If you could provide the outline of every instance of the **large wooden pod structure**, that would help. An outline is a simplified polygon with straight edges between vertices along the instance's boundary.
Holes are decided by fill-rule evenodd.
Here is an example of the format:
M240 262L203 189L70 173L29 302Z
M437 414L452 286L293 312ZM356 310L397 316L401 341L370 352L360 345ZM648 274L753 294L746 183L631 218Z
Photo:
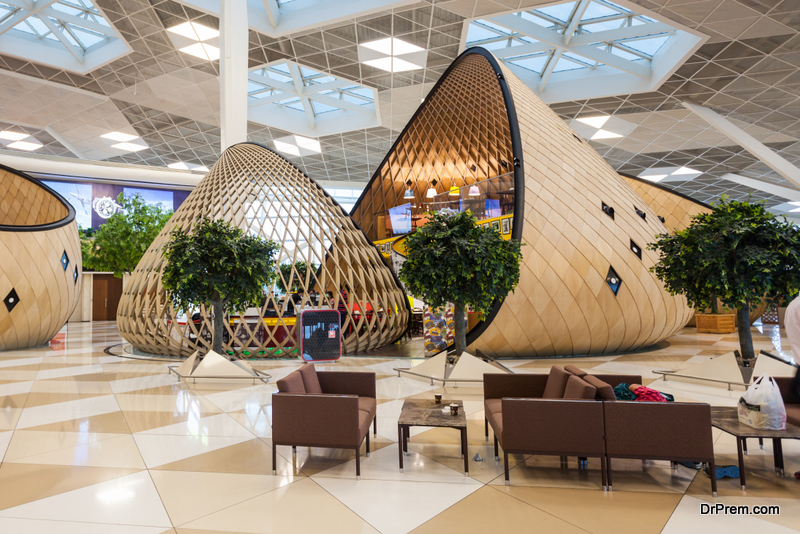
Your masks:
M406 186L417 194L433 185L440 195L453 185L479 185L513 172L513 210L512 238L524 243L520 282L515 292L495 304L492 313L468 332L470 348L488 355L518 357L614 353L640 348L663 340L681 329L692 313L683 296L671 296L649 269L657 262L657 254L644 248L658 234L668 231L654 210L586 143L513 74L484 49L471 48L458 57L424 101L390 151L353 210L353 217L372 239L380 239L382 226L375 215L402 203Z
M311 306L310 295L312 291L324 296L330 291L333 298L328 304L342 312L343 352L350 353L374 349L397 340L406 330L410 314L409 304L398 282L375 248L344 210L315 182L278 154L262 146L250 142L229 147L176 212L148 249L127 282L118 308L117 323L121 335L136 348L147 353L179 356L209 349L213 320L209 311L202 308L192 317L182 320L173 308L161 283L163 263L162 248L176 227L188 232L197 217L206 216L227 221L251 233L279 244L278 263L285 266L279 273L279 288L303 289L302 302L297 303L298 308ZM226 317L224 350L264 358L296 354L296 341L299 327L290 298L280 299L273 287L265 296L256 314L245 318ZM301 268L302 263L313 267Z
M39 346L51 340L65 324L77 305L81 287L82 261L80 243L74 208L61 196L37 180L0 164L0 259L0 351Z

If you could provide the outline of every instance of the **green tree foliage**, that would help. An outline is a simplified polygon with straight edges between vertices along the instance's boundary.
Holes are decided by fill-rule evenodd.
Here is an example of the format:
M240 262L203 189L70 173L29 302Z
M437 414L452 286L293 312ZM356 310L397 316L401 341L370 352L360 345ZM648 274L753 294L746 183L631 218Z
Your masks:
M664 234L656 236L657 241L648 247L659 252L661 260L652 269L671 294L685 294L690 305L703 309L712 305L718 296L725 306L737 309L740 346L744 358L754 358L749 317L749 307L764 298L771 303L787 301L796 296L800 287L800 229L784 219L779 220L766 210L763 203L731 201L723 196L710 213L695 215L689 227L672 235Z
M94 253L93 255L94 247L94 230L91 228L83 228L79 226L78 230L80 239L82 259L82 264L83 270L95 270L93 265Z
M94 232L94 241L89 260L92 269L99 271L110 271L117 277L122 277L124 273L131 273L163 227L172 215L172 211L165 210L158 205L148 204L139 194L127 198L121 192L117 198L117 203L121 206L121 210L110 216L102 226Z
M308 285L313 286L314 282L313 276L319 266L312 262L309 264L304 261L298 261L293 264L289 263L283 263L278 266L280 274L277 278L276 282L279 288L285 293L289 293L296 292L304 286L310 264L311 278ZM296 272L291 284L287 287L290 279L293 265Z
M273 242L249 234L225 221L202 218L197 220L188 233L178 229L173 231L169 241L164 248L165 265L162 277L162 283L175 307L184 312L201 305L212 308L214 312L213 350L218 353L222 352L224 309L244 310L249 304L258 302L267 287L271 285L275 276L275 257L279 246Z
M406 237L407 258L399 275L409 292L424 300L426 304L435 307L443 306L450 302L454 304L456 354L460 355L466 348L465 323L466 306L486 316L496 299L503 299L515 288L519 281L521 256L520 243L512 240L505 241L497 230L476 225L476 220L470 212L455 213L437 212L432 215L429 221L415 232Z

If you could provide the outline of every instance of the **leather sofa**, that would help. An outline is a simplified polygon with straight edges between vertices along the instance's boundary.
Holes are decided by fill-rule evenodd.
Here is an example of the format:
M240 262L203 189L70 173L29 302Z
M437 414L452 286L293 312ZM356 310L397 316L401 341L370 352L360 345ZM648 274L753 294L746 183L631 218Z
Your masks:
M313 364L306 364L277 382L278 392L273 396L272 409L272 456L273 474L276 474L276 450L279 445L285 446L290 445L295 450L297 446L350 449L356 452L356 476L360 478L360 446L366 439L366 453L369 457L369 429L371 422L377 435L376 400L376 374L371 372L345 372L335 371L317 372Z
M487 423L494 431L495 458L499 461L498 446L503 447L506 483L510 484L508 454L516 453L600 458L604 490L611 489L610 458L632 458L708 462L712 472L712 491L716 493L710 407L704 404L668 403L652 403L617 401L612 388L620 383L641 383L641 376L608 374L591 375L571 365L562 367L553 366L549 375L535 374L484 374L484 404Z

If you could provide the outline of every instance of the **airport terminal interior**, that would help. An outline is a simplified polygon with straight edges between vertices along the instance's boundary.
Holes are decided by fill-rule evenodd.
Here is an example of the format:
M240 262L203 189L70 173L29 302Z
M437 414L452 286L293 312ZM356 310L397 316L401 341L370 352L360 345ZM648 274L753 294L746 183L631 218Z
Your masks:
M800 531L800 185L800 1L781 0L0 0L0 532L12 534L411 533L787 533Z

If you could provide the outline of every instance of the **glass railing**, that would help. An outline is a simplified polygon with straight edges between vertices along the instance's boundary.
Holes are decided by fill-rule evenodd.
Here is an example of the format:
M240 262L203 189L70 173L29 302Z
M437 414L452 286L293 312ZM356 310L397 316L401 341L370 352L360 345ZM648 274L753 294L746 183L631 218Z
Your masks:
M494 177L461 187L438 193L430 197L408 199L407 203L376 213L376 218L379 222L377 239L386 239L410 233L427 222L429 213L447 210L454 212L470 211L479 221L514 214L514 172ZM383 224L379 223L383 218Z

